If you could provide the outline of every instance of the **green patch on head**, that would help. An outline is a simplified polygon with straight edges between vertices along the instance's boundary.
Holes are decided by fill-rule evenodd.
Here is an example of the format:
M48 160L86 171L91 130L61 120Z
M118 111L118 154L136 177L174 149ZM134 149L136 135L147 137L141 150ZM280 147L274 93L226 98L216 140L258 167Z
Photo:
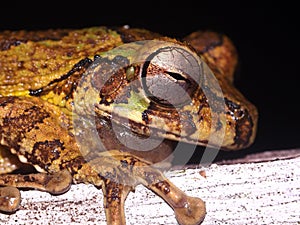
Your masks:
M142 119L142 114L149 106L150 102L148 98L146 98L144 94L140 92L136 92L132 90L130 93L130 96L127 103L114 103L113 106L113 113L119 115L117 116L125 117L131 119L135 121L138 120L138 121Z

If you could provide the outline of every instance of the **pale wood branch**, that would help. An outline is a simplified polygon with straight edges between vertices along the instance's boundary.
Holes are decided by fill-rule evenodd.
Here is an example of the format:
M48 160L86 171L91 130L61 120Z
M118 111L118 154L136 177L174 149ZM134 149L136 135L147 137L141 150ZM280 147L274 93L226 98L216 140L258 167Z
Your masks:
M202 225L221 224L243 225L248 224L300 224L300 157L295 158L255 163L239 163L227 165L221 165L213 164L206 167L193 168L181 170L177 169L166 173L167 177L180 188L190 195L200 197L206 202L207 215ZM91 185L78 184L73 186L67 193L56 196L33 190L21 192L23 198L20 209L15 213L10 215L0 214L1 224L48 224L53 225L68 224L72 225L79 224L106 224L102 202L102 192ZM133 224L177 224L172 209L160 198L142 186L137 186L135 193L130 193L126 201L125 210L128 225Z

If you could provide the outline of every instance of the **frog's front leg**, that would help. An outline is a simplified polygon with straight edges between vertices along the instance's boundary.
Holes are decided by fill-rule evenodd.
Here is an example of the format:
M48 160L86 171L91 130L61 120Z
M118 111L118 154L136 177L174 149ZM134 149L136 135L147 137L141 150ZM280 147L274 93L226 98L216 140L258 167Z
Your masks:
M132 190L136 185L141 184L155 193L165 200L173 209L178 223L182 225L195 225L199 224L204 220L206 213L205 203L201 198L193 197L187 195L173 184L170 180L167 179L159 169L153 167L150 162L144 160L129 153L122 152L117 150L111 150L100 155L89 163L93 170L97 172L104 182L102 187L104 195L104 206L106 210L106 215L108 224L125 224L124 209L124 202L130 190Z
M173 209L175 213L176 218L179 224L184 225L197 225L201 223L204 219L206 214L206 209L204 201L201 199L196 197L192 197L187 195L182 191L178 188L161 173L161 172L150 167L147 167L142 170L140 175L143 180L143 184L148 188L164 199Z
M64 170L51 174L41 173L21 175L23 174L10 174L0 175L0 186L6 186L0 188L0 211L9 212L13 212L17 210L19 206L21 198L20 191L16 188L32 188L48 192L52 194L60 194L66 192L70 188L72 181L72 176L68 170Z
M124 207L124 203L126 198L128 194L132 189L130 186L128 186L106 179L102 187L102 189L104 197L104 205L107 223L107 224L116 225L121 225L126 224L125 218Z

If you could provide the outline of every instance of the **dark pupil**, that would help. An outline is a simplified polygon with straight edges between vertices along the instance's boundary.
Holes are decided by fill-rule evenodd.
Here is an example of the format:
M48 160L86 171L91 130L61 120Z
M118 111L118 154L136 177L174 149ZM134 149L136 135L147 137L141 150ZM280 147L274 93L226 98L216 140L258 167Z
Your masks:
M182 80L186 81L186 79L179 74L178 73L170 72L165 72L176 80Z

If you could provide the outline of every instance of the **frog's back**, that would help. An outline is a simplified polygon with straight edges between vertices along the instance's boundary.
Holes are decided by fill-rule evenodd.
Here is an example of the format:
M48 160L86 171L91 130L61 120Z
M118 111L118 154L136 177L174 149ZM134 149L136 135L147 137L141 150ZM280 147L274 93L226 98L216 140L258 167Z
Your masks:
M110 29L106 27L92 27L81 29L54 29L35 31L6 31L0 32L0 96L14 95L19 96L29 95L28 90L36 90L47 85L65 75L69 72L82 60L86 58L92 59L94 56L100 54L124 43L124 39L128 42L143 39L151 39L159 35L142 29L129 29L123 28Z

